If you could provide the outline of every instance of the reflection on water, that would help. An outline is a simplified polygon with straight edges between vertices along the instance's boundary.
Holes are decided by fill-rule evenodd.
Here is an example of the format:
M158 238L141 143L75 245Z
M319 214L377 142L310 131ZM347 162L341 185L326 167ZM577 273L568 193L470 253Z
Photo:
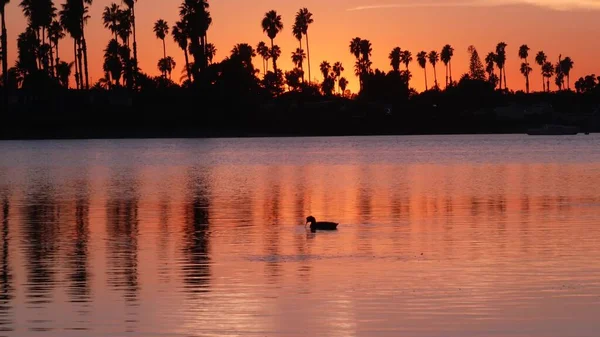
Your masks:
M600 312L600 137L530 137L501 136L309 138L293 139L0 142L0 336L119 336L123 335L192 336L376 336L597 336ZM339 231L311 233L303 225L307 215L341 222Z

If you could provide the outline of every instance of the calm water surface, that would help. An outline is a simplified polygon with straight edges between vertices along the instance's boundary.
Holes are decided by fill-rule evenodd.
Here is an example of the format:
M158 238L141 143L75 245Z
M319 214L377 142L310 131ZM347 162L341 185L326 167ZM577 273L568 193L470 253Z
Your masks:
M0 142L0 336L345 336L473 336L596 337L600 326L600 136L539 137L509 136L370 137L340 138ZM309 233L302 226L305 216L341 222L338 232Z

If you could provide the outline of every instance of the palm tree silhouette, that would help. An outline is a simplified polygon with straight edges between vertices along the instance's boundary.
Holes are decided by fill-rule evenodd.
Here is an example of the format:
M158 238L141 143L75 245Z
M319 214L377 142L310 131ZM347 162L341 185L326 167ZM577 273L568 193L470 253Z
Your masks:
M362 39L359 37L355 37L357 38L352 39L350 43L350 52L354 55L356 59L359 59L361 54L361 43Z
M60 61L59 54L59 41L65 37L65 33L59 21L53 21L48 30L48 35L49 39L55 50L56 56L55 63L57 67L58 67ZM56 74L57 78L59 77L58 68L56 69ZM70 70L69 73L70 75Z
M0 10L1 30L0 35L1 33L1 42L0 44L2 64L3 82L6 85L8 82L8 61L7 32L5 16L5 9L6 5L11 1L9 0L0 0Z
M306 54L305 54L303 49L297 47L296 51L292 52L292 56L291 56L293 64L298 68L303 71L303 62L306 57ZM304 83L304 72L302 72L302 80Z
M104 27L110 30L114 34L114 38L116 41L118 37L119 25L120 7L115 3L113 3L109 6L105 6L102 16Z
M495 64L497 57L495 53L493 52L489 52L486 57L485 59L486 67L486 71L488 74L488 79L491 81L495 74L494 73Z
M543 89L544 93L546 91L545 84L546 86L545 79L543 68L544 64L547 62L547 58L546 54L543 51L539 51L536 56L536 63L540 66L542 75L542 79Z
M427 91L428 90L427 77L426 67L427 63L427 53L424 51L422 51L417 54L417 61L420 67L423 68L425 77L425 91Z
M133 39L133 66L134 72L136 76L135 76L137 79L138 65L137 47L136 30L135 6L135 4L137 0L122 0L128 8L131 14L131 19Z
M88 14L88 6L92 5L93 0L76 0L76 12L80 14L79 21L81 32L81 47L83 55L83 64L85 76L85 88L89 90L89 78L88 65L87 48L87 44L85 36L85 25L87 24L87 20L91 17Z
M297 12L294 25L295 29L297 28L300 33L306 36L306 41L307 55L308 65L309 83L311 80L310 52L309 46L308 29L310 25L314 22L313 15L307 8L302 8ZM295 37L298 32L294 32ZM300 46L301 50L302 48L301 44ZM300 34L300 39L302 37Z
M522 62L520 67L520 71L527 79L529 75L529 74L532 70L532 69L527 62ZM529 93L529 84L527 80L526 85L526 92Z
M573 60L569 57L567 56L562 60L560 64L562 71L567 78L567 89L570 90L570 72L573 68L574 64Z
M185 70L187 74L187 78L190 82L193 80L190 66L188 50L189 43L188 42L188 36L186 32L186 27L184 23L178 20L175 25L172 27L171 32L173 39L177 44L184 52L185 62ZM134 42L135 40L135 34L134 36Z
M504 78L504 89L507 89L506 78L505 68L506 58L506 50L507 44L503 42L500 42L496 47L496 64L500 71L500 77L499 75L500 83L500 89L502 89L502 81Z
M402 51L401 60L404 65L405 65L407 73L408 71L409 73L409 65L413 60L412 53L408 50L404 50Z
M205 47L205 50L206 58L210 65L211 65L216 54L217 50L214 44L212 43L207 43Z
M59 14L60 22L64 29L73 39L73 46L75 65L75 76L76 86L79 90L84 88L84 81L83 77L84 69L82 57L83 55L83 27L81 23L82 14L87 21L87 7L80 7L81 0L67 0L65 4L62 5L62 9Z
M526 92L529 93L530 91L529 74L532 70L533 69L529 66L528 59L530 48L526 45L525 44L519 47L519 57L525 61L521 64L520 72L525 76L526 82Z
M116 39L111 39L108 44L104 51L104 61L103 70L110 76L107 78L112 79L110 83L116 86L120 86L120 80L122 76L122 64L120 56L120 47L121 47Z
M348 80L345 77L341 77L339 80L339 86L342 93L342 96L346 90L348 84L349 84Z
M270 56L273 60L274 63L278 60L281 55L281 50L279 46L278 45L274 45L271 49L270 52ZM275 72L276 73L277 73L276 69Z
M284 26L283 25L281 16L274 10L270 10L272 11L267 12L264 17L261 23L262 28L263 32L267 33L267 35L271 41L271 55L273 56L274 46L274 40L280 31L282 31ZM273 66L275 74L277 72L276 57L273 57Z
M449 83L451 84L452 83L451 60L452 58L454 53L454 49L451 45L447 44L442 49L440 57L445 66L446 70L446 88L448 87Z
M165 39L166 37L169 33L169 27L166 21L162 19L160 19L155 22L153 29L155 35L158 39L162 40L163 46L163 52L164 56L162 57L166 58L166 48Z
M253 47L248 44L244 43L239 44L235 45L231 52L231 57L239 60L249 69L251 73L254 73L254 67L252 63L252 59L256 56L256 52Z
M171 79L171 74L176 65L176 63L172 57L170 56L169 56L159 60L158 65L159 70L164 74L168 74L169 75L169 79Z
M334 81L337 83L341 76L341 73L345 70L341 62L335 62L332 68L332 70L334 77ZM338 85L339 87L339 82Z
M58 63L57 63L56 67L57 77L59 81L63 87L68 88L69 86L69 78L71 74L74 63L74 62L67 63L67 62L62 61Z
M400 47L395 47L390 53L388 57L390 61L390 64L394 72L399 72L400 65L402 61L402 51Z
M551 62L547 61L543 64L542 69L543 77L547 78L546 79L546 89L548 93L550 90L550 78L554 75L555 71L554 67Z
M436 65L439 60L439 53L436 51L431 51L428 55L429 62L432 64L434 72L434 83L436 88L439 89L438 82L437 83Z
M267 74L266 73L268 69L268 61L270 58L270 51L268 46L267 46L265 42L262 41L258 43L256 50L258 54L262 57L263 61L263 74Z

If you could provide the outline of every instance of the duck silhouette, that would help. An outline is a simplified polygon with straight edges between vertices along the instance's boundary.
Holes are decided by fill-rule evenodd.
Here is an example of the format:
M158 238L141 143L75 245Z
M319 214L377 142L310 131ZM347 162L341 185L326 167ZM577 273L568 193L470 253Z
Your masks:
M306 217L306 224L310 224L310 227L311 231L322 230L337 230L338 223L330 222L322 222L324 221L318 222L316 221L315 217L311 216Z

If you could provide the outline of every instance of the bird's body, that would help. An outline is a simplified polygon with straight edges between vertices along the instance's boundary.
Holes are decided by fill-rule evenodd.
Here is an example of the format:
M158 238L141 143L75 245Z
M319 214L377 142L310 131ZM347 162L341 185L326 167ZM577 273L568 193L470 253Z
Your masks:
M324 221L317 222L315 218L313 216L309 216L306 220L307 224L310 224L310 227L311 231L322 230L336 230L338 225L338 223L330 222L322 222Z

